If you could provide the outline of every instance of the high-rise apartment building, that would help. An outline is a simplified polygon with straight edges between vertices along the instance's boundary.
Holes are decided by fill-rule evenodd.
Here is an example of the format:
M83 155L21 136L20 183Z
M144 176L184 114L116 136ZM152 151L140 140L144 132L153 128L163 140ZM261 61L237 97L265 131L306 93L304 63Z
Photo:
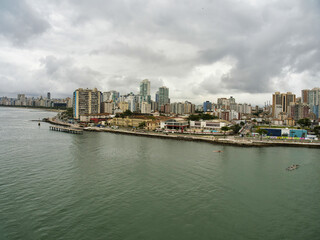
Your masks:
M209 101L207 101L203 103L203 111L205 111L203 112L212 111L212 103Z
M288 108L288 113L289 117L293 118L296 121L300 120L298 119L308 118L309 116L309 106L305 103L291 103Z
M128 110L129 110L129 103L127 102L119 102L118 105L119 109L123 112L124 112Z
M116 103L118 100L120 96L120 93L116 91L112 90L113 91L103 92L102 97L103 95L102 100L103 102L110 101L112 101Z
M230 96L229 100L229 104L233 104L236 103L235 98L232 97L234 96Z
M309 91L311 90L305 89L303 90L301 90L301 102L304 103L308 104L309 100Z
M114 112L115 107L115 103L112 101L106 101L102 103L103 109L103 113L113 114Z
M144 79L146 80L141 81L140 86L140 103L145 102L151 103L150 86L150 81L148 79Z
M290 103L295 103L296 99L296 95L290 92L285 93L281 94L282 100L282 109L284 113L287 113L288 105L289 107Z
M184 114L191 114L195 113L195 105L190 102L186 101L185 100L184 107Z
M228 99L226 98L218 98L217 100L217 104L219 109L223 109L227 110L225 109L230 109L230 100L231 99L232 100L233 100L235 99L231 97L231 98L229 99Z
M161 88L160 86L158 93L159 93L158 97L159 95L159 108L164 105L170 103L169 94L169 88L168 88L164 86L162 86Z
M308 95L308 104L310 108L311 111L315 114L317 118L319 118L320 106L320 88L314 88L311 90L309 90Z
M141 113L146 114L152 113L151 112L151 104L146 102L142 102L141 105Z
M295 103L296 99L296 95L290 92L284 93L276 92L273 94L272 103L272 114L274 118L278 117L278 116L281 112L283 113L287 113L290 103Z
M73 94L73 102L74 118L79 120L80 116L80 115L89 114L93 114L100 113L101 101L101 92L99 91L95 88L93 90L89 89L84 89L80 88L76 90L75 90Z

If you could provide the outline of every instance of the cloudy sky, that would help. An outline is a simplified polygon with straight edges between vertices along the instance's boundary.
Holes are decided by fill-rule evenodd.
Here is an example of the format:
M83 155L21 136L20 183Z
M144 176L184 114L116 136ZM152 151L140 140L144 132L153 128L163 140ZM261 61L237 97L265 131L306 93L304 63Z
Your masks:
M300 96L300 89L318 87L320 83L320 1L316 0L196 0L149 0L57 0L53 1L35 0L0 0L0 96L14 97L18 93L37 95L45 95L49 90L53 97L71 96L73 91L78 88L97 88L102 91L117 90L122 94L138 91L139 82L147 77L152 82L152 99L157 88L163 85L169 87L172 101L180 101L189 100L198 104L206 100L216 101L217 97L225 97L234 96L238 102L261 104L271 99L271 93L275 91L291 91Z

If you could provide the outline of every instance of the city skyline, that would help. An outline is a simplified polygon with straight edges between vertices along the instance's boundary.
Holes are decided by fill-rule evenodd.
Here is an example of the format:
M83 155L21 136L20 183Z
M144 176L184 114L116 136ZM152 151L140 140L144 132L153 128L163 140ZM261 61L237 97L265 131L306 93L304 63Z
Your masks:
M29 94L22 91L22 92L15 93L10 95L6 95L0 96L0 98L6 97L11 98L15 98L20 95L22 94L30 98L44 98L49 95L49 96L54 96L53 99L72 98L73 92L72 93L62 97L51 95L53 93L51 92L46 92L39 95L35 94ZM102 89L97 89L103 93L108 93L115 92L119 94L119 96L122 96L134 94L136 96L142 95L141 94L141 83L145 81L149 81L149 87L152 86L151 81L147 80L149 79L144 79L139 82L140 86L137 87L135 92L119 92L115 89L110 90L109 88L108 90ZM254 102L252 103L248 101L244 100L244 101L240 100L239 102L241 102L249 104L253 106L256 106L263 107L267 105L272 105L274 92L275 93L280 92L279 90L275 90L277 91L272 92L269 97L271 99L265 101L261 104L257 104ZM231 96L226 94L224 95L219 96L215 99L206 99L205 101L201 102L199 100L195 99L195 104L197 105L201 105L205 102L210 102L214 103L216 102L221 98L231 97L231 98L235 97L235 95ZM298 93L294 92L293 93L297 98L305 99L304 98L305 91L308 91L314 89L318 89L320 88L316 86L312 86L305 89L300 89ZM158 95L160 89L164 88L168 89L170 89L165 86L161 86L158 88L153 92L150 91L150 100L155 101L157 101L157 93ZM185 98L179 100L173 99L173 102L180 102L189 101L189 99ZM281 93L281 94L292 93L288 91L284 90L285 91L281 91ZM80 87L76 89L89 89L91 88ZM307 101L303 100L302 102L306 102ZM170 97L169 100L170 102Z
M241 102L262 105L267 101L271 101L270 95L276 91L298 93L302 89L318 86L320 74L319 59L319 36L320 4L315 1L283 1L279 2L261 1L202 1L181 3L160 1L143 1L135 2L111 1L106 4L101 1L73 1L45 3L37 0L21 1L3 0L0 5L0 95L12 97L19 93L38 95L49 91L58 97L67 97L75 89L80 87L116 90L122 92L137 92L137 82L146 78L155 84L151 87L152 97L159 86L167 86L171 91L172 101L188 100L199 104L205 101L225 96L233 96Z

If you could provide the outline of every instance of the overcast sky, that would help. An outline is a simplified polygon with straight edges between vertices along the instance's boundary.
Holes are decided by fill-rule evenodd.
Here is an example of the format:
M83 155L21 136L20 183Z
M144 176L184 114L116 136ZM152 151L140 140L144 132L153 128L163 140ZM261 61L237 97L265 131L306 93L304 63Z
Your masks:
M320 1L316 0L241 0L176 0L154 0L150 1L136 0L58 0L54 1L34 0L0 0L0 96L14 96L18 93L44 95L50 90L52 97L71 96L74 89L96 87L101 91L118 90L122 94L130 92L138 92L139 82L147 77L151 82L153 100L156 89L163 85L169 87L172 101L180 101L189 100L197 104L207 100L216 102L217 97L235 96L237 102L246 102L254 104L262 104L271 99L271 94L276 91L291 91L300 96L301 89L319 87L320 81Z

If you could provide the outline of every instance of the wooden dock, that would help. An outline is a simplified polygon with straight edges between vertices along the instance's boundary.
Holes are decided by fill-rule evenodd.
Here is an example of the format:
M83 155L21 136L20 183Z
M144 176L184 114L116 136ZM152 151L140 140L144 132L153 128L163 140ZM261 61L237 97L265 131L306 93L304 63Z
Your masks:
M66 132L66 133L77 134L83 134L83 130L81 129L77 129L68 127L56 126L49 126L49 129L53 131Z

